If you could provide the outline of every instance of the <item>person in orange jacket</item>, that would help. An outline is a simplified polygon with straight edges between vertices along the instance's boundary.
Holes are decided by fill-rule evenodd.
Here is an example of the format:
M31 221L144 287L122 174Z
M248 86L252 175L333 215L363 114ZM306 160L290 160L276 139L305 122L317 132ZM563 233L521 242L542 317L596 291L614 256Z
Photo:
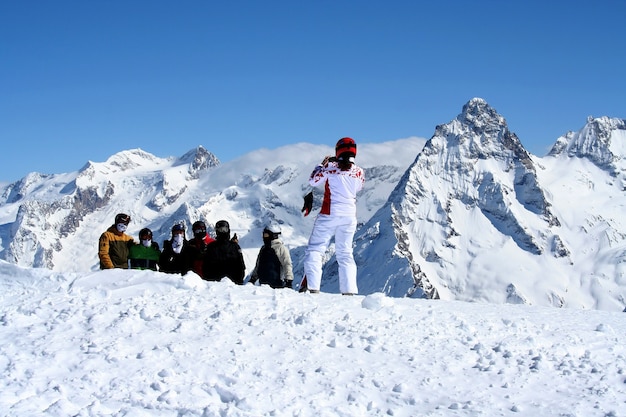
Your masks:
M135 243L133 237L125 233L129 224L131 219L129 215L122 213L118 213L115 218L115 223L108 228L99 238L99 247L98 254L100 261L100 269L110 269L117 268L128 269L128 258L130 246Z

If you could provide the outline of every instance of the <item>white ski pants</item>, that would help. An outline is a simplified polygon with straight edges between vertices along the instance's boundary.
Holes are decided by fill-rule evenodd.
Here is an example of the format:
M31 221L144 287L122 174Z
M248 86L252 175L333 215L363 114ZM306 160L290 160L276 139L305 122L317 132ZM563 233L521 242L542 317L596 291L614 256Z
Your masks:
M353 257L352 244L357 224L356 216L332 216L320 214L316 218L305 255L304 270L307 281L308 290L319 290L321 285L323 258L332 237L335 236L335 253L338 264L340 292L358 294L357 279L357 268Z

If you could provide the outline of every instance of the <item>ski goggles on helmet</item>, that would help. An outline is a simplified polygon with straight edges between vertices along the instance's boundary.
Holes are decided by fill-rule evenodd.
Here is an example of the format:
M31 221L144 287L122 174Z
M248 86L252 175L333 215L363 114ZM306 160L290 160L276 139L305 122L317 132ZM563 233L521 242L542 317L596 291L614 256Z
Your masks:
M124 224L128 225L130 222L131 218L129 215L122 213L116 215L115 222L117 224Z
M228 233L230 232L230 228L228 222L224 221L218 221L215 226L215 229L216 233L220 233L223 234Z

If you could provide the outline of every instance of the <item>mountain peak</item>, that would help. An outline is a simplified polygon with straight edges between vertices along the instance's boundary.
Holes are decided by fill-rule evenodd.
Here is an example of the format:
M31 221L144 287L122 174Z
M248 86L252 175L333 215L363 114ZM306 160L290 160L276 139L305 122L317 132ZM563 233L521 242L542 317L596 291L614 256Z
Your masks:
M155 162L158 158L152 154L145 151L139 148L122 151L115 154L108 158L105 164L120 168L122 171L144 165L148 162L149 163Z
M192 178L198 178L200 172L204 171L209 168L214 167L220 164L219 160L216 156L201 145L196 148L191 150L179 158L177 165L189 164L189 173Z
M603 117L596 118L589 116L585 125L580 131L575 132L570 131L565 135L558 138L548 155L553 156L566 155L570 157L587 158L600 168L607 168L612 172L616 172L620 169L615 165L618 161L623 160L626 155L626 120L617 118Z
M527 278L522 274L491 272L487 266L467 271L465 262L457 262L470 252L477 265L484 259L508 258L509 250L521 257L552 256L553 229L561 223L554 214L539 181L534 163L516 136L508 130L505 119L482 99L475 98L469 101L455 119L444 125L440 125L393 192L385 206L356 234L356 253L373 259L376 253L393 254L389 260L371 263L360 269L359 274L383 278L378 284L368 282L369 287L391 295L451 299L471 299L490 298L483 291L501 295L508 293L508 301L528 299L520 284ZM391 278L379 268L396 271ZM480 288L472 288L474 282L482 282ZM412 281L414 285L408 292L407 283ZM372 230L385 230L374 234Z
M460 122L468 125L475 131L488 130L486 131L497 129L506 128L506 122L504 118L496 112L496 110L492 107L483 98L473 98L463 106L462 112L457 118Z
M529 155L515 134L509 131L506 121L501 115L482 98L473 98L463 106L462 112L451 122L436 127L435 133L425 146L423 153L427 155L437 154L445 150L457 156L449 162L457 162L459 157L467 158L471 160L496 158L501 160L509 158L511 153L521 160L529 169L533 169Z

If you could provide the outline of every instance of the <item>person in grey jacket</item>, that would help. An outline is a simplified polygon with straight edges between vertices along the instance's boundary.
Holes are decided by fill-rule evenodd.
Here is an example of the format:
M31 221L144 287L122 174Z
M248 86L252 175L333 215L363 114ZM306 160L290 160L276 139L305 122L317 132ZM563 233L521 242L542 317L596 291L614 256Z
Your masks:
M280 225L272 224L264 228L263 233L263 240L264 244L260 249L255 266L250 276L249 282L254 284L258 281L262 284L270 285L273 288L291 288L293 281L292 261L289 251L284 245L279 238L281 232Z

